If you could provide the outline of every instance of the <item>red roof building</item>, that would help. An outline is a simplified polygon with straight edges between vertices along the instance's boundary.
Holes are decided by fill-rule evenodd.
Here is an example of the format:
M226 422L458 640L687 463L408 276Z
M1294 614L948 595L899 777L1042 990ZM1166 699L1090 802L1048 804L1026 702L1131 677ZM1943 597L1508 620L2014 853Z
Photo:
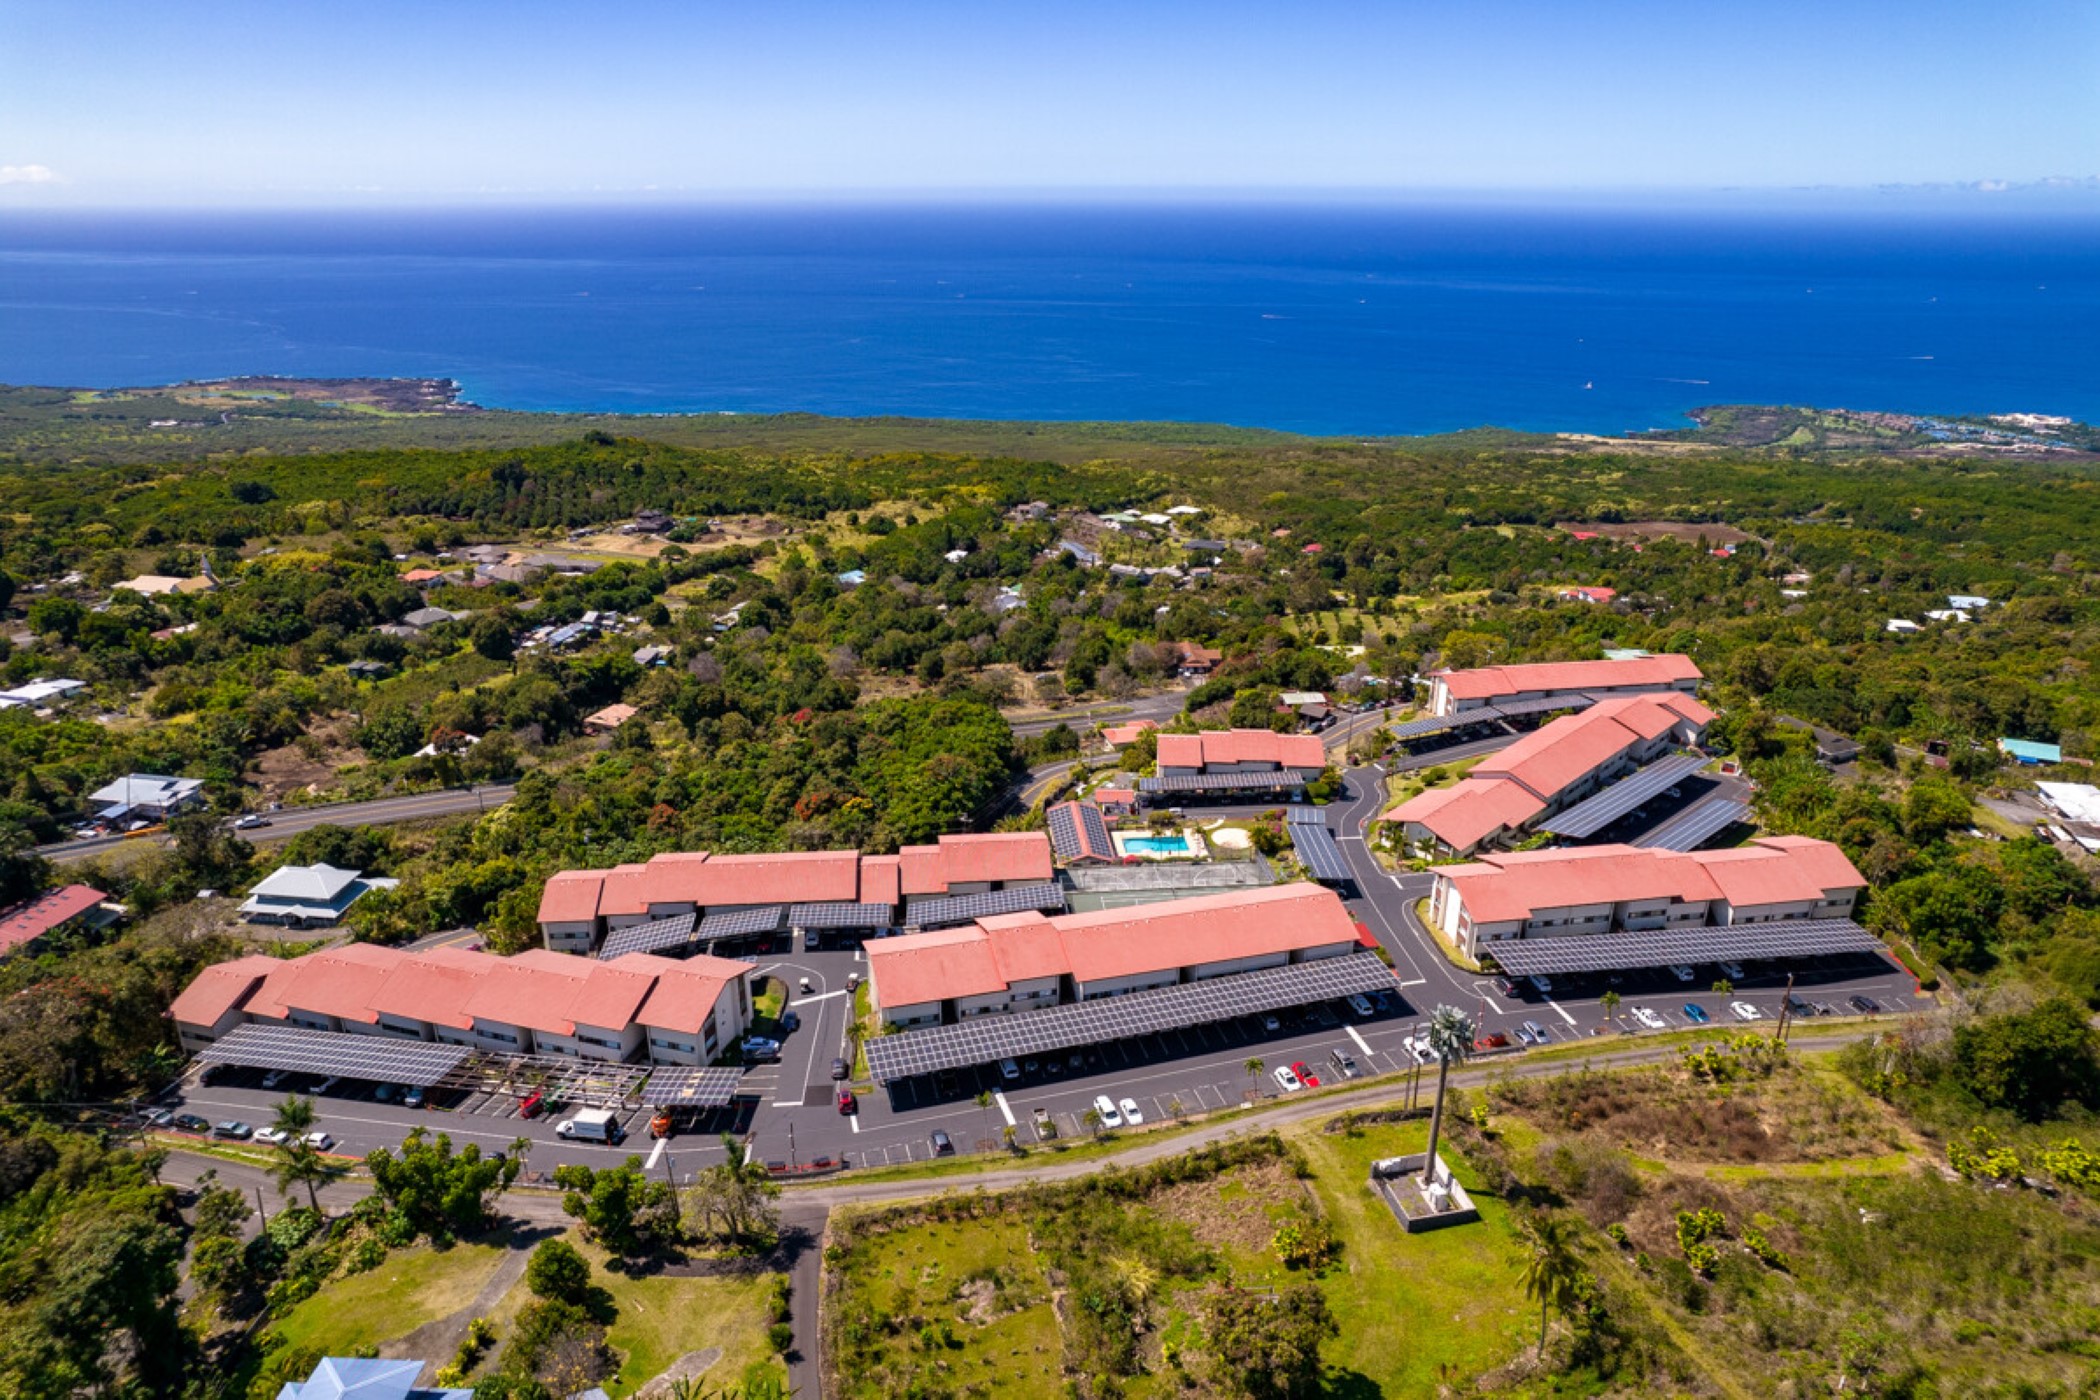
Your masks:
M1022 913L983 919L965 928L879 940L866 945L874 998L885 1019L895 1025L929 1024L1121 993L1345 953L1357 947L1357 931L1337 894L1316 885L1302 883L1078 914Z
M1315 735L1281 734L1267 729L1235 729L1184 734L1162 734L1158 741L1157 763L1161 774L1291 769L1316 774L1326 766L1324 745Z
M1137 741L1143 734L1157 730L1159 726L1156 721L1145 719L1122 724L1104 726L1102 733L1105 741L1113 747L1121 748Z
M1679 654L1662 654L1645 657L1511 665L1432 673L1431 714L1448 715L1500 701L1582 695L1607 695L1672 690L1694 695L1704 676L1689 657Z
M0 959L14 954L99 908L109 896L89 886L76 883L46 892L0 913Z

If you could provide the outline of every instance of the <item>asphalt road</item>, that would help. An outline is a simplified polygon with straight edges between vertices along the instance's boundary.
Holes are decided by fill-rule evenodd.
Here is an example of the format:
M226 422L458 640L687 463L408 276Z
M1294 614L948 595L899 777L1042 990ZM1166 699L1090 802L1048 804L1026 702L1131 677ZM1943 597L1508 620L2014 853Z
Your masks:
M346 803L284 808L268 815L269 825L242 830L241 835L251 843L262 844L288 838L318 825L354 826L391 824L489 810L509 800L515 790L511 784L490 784L481 786ZM157 834L141 837L108 836L74 840L40 847L38 853L55 862L77 861L135 844L167 839Z

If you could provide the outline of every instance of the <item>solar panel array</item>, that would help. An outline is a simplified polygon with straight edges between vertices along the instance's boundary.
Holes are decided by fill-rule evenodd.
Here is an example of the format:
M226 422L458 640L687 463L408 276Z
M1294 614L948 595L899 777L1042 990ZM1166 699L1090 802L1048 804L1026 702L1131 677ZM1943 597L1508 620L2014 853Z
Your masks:
M906 923L922 929L970 922L982 918L1029 911L1062 912L1066 909L1065 890L1055 882L1014 886L983 893L927 899L908 905Z
M877 928L889 926L894 920L894 907L887 904L843 902L822 902L792 905L788 908L786 921L790 927L806 929L846 928Z
M863 1043L872 1075L880 1082L1068 1049L1344 997L1354 993L1393 989L1393 974L1373 953L1350 954L1034 1011L980 1016L964 1024L919 1029L870 1038Z
M1719 799L1694 806L1635 843L1642 847L1679 852L1693 851L1717 834L1747 817L1749 809L1746 803L1733 799Z
M1304 825L1327 826L1327 809L1322 807L1309 804L1292 804L1286 810L1286 821L1292 825Z
M776 931L780 925L782 910L780 906L762 906L755 908L724 911L705 915L698 924L697 937L701 940L747 936Z
M1559 710L1581 710L1597 703L1597 697L1586 694L1574 694L1497 702L1492 708L1502 717L1509 718L1520 717Z
M196 1054L199 1062L291 1071L297 1073L395 1083L426 1088L442 1080L472 1053L470 1047L417 1041L400 1041L365 1035L318 1031L298 1027L243 1024Z
M654 1069L642 1090L641 1101L644 1106L654 1108L717 1108L727 1106L734 1098L742 1077L741 1069L722 1067L705 1068L667 1066Z
M1059 856L1069 860L1092 856L1113 858L1115 853L1106 822L1099 807L1089 801L1052 806L1046 813L1049 834L1053 848Z
M1554 835L1578 839L1592 836L1705 765L1708 760L1701 754L1676 754L1658 761L1621 780L1541 824L1539 829Z
M1234 772L1146 777L1139 780L1139 790L1149 792L1208 791L1292 788L1302 786L1309 778L1296 770L1283 769L1264 772Z
M1881 940L1850 920L1796 920L1766 923L1564 938L1506 940L1485 945L1482 952L1510 975L1577 973L1757 959L1796 959L1834 954L1881 952Z
M1293 823L1287 827L1297 857L1315 881L1325 884L1348 883L1354 877L1330 829L1323 825Z
M598 955L602 961L631 953L654 953L695 943L695 915L688 913L609 931Z
M1395 739L1406 740L1447 732L1452 729L1499 718L1499 712L1491 708L1470 710L1460 714L1422 717L1390 726L1389 732Z

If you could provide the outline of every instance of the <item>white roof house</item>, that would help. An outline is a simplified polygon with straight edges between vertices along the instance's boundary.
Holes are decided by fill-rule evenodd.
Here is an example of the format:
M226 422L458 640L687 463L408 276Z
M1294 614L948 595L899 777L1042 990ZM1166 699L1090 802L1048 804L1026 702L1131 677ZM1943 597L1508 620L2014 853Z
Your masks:
M74 679L40 679L10 690L0 690L0 708L43 705L55 700L67 698L86 689L86 682Z
M1947 601L1950 609L1973 611L1987 608L1992 603L1989 598L1978 595L1947 595Z
M420 630L457 620L464 615L444 609L435 607L424 607L409 612L401 620L402 625Z
M1970 621L1970 616L1967 611L1959 609L1943 609L1939 610L1929 610L1923 615L1931 621L1963 623Z
M256 885L240 911L252 921L301 925L335 923L349 906L373 888L392 888L399 882L389 879L363 879L361 872L320 863L311 866L282 866Z
M1919 633L1922 629L1918 623L1907 619L1893 618L1886 621L1885 630L1890 633L1901 634L1908 634Z
M89 800L104 807L103 816L113 817L135 809L149 814L170 812L191 802L201 800L203 783L199 779L170 777L161 775L131 774L113 781L90 795Z

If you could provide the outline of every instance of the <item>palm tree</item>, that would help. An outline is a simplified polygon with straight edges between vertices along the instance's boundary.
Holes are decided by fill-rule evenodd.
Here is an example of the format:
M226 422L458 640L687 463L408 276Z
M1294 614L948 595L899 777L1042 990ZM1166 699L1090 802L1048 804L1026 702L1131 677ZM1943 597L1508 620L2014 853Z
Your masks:
M316 1110L312 1099L291 1094L274 1108L273 1128L287 1138L288 1142L301 1140L313 1129L316 1119Z
M1600 1005L1604 1012L1606 1025L1610 1024L1622 1000L1620 993L1614 989L1607 989L1599 998Z
M1716 996L1724 998L1731 996L1734 990L1734 983L1725 977L1718 980L1712 984L1712 991Z
M1258 1092L1260 1079L1266 1068L1264 1061L1259 1057L1251 1057L1244 1062L1243 1067L1250 1080L1254 1090Z
M1425 1032L1431 1052L1437 1057L1439 1071L1423 1180L1425 1186L1433 1184L1436 1175L1437 1155L1449 1068L1453 1060L1462 1061L1470 1055L1474 1032L1469 1018L1460 1008L1440 1004L1428 1019Z
M1103 1127L1103 1120L1101 1115L1095 1107L1089 1106L1082 1115L1082 1123L1092 1135L1098 1137Z
M310 1203L316 1214L320 1213L317 1194L317 1185L330 1183L342 1174L342 1169L324 1157L313 1146L302 1139L295 1139L282 1147L279 1157L270 1169L270 1173L282 1196L290 1197L295 1186L304 1185L309 1193Z
M989 1115L993 1100L991 1093L987 1090L980 1090L975 1097L975 1102L981 1111L985 1141L990 1141L990 1130Z
M1541 1309L1539 1351L1543 1354L1549 1306L1565 1312L1574 1297L1582 1270L1573 1250L1574 1233L1569 1222L1561 1218L1541 1216L1533 1219L1527 1227L1529 1249L1522 1274L1526 1297L1538 1301Z

